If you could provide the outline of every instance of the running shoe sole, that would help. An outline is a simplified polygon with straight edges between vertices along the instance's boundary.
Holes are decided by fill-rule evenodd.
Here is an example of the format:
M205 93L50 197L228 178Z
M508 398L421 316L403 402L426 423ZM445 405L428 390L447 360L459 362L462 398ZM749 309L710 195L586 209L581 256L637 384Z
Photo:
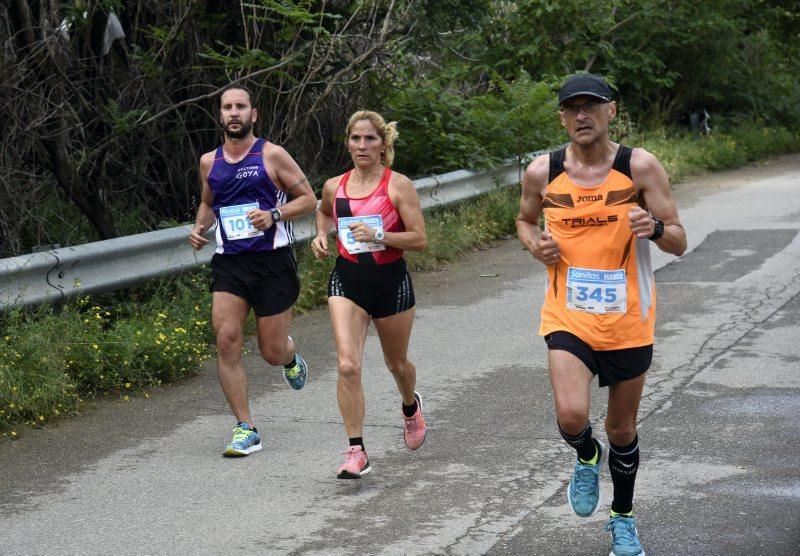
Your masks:
M360 479L365 475L371 472L371 467L369 464L359 473L352 473L346 470L341 471L337 476L338 479Z
M262 450L262 444L260 443L243 450L228 448L223 452L223 456L228 457L243 457L255 452Z

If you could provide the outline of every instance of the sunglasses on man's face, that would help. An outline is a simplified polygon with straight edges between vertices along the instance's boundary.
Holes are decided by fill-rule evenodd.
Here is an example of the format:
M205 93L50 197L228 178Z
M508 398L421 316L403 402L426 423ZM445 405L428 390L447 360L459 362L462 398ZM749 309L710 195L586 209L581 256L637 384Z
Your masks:
M569 105L561 107L561 112L567 115L576 116L582 109L585 114L591 114L597 112L601 106L608 103L608 101L592 101L578 105Z

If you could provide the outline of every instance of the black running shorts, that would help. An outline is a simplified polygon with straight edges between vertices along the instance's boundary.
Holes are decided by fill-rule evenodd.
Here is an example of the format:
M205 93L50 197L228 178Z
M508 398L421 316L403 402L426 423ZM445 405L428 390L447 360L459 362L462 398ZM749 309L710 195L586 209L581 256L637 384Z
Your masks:
M329 279L328 295L348 298L363 309L374 319L388 317L405 311L415 306L415 298L412 282L404 259L383 265L353 263L339 256Z
M652 361L653 349L653 344L641 347L614 350L600 351L594 350L574 334L563 331L557 331L543 337L549 349L566 351L574 355L584 363L593 375L597 375L601 387L611 385L637 377L648 370Z
M299 295L300 287L296 263L292 249L288 246L269 251L235 254L230 255L216 254L212 257L211 266L212 271L210 291L231 293L246 300L252 307L257 317L263 317L277 315L290 308L296 301Z

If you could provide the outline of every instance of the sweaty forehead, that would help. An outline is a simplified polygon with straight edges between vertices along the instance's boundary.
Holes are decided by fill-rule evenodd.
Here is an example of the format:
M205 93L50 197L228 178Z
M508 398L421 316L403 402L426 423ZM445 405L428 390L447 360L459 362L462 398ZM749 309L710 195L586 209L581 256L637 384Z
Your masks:
M220 100L220 104L223 105L228 103L233 104L250 104L250 99L248 94L246 91L239 89L230 89L223 94Z
M367 119L363 119L357 121L353 123L350 133L366 134L370 133L374 134L378 134L377 128L373 125L371 121Z

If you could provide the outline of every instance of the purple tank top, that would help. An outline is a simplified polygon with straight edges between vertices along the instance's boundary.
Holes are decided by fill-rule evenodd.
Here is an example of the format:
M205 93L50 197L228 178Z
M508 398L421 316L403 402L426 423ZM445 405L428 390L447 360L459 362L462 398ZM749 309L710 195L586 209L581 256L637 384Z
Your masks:
M279 208L287 202L287 195L272 182L263 163L262 151L266 141L259 137L241 161L229 164L224 158L222 146L217 147L214 161L208 176L208 182L213 194L212 207L217 220L217 229L216 233L217 245L216 252L220 254L236 254L250 252L270 251L293 243L294 237L291 222L278 222L265 231L256 230L250 223L246 216L247 212L255 208L262 210Z

